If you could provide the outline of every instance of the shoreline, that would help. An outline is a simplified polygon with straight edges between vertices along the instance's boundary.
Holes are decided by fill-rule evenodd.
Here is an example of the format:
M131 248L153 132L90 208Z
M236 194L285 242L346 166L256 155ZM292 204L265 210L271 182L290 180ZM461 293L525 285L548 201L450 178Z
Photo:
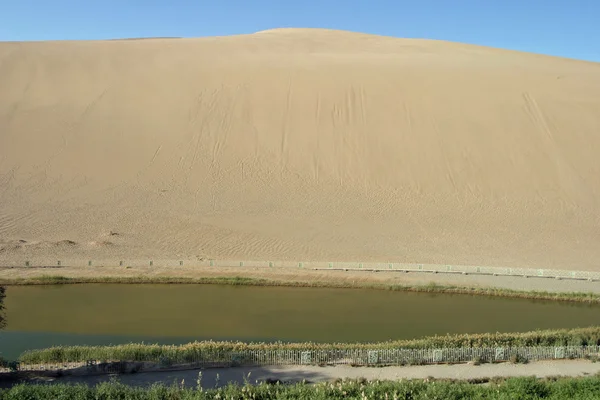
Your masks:
M101 275L91 276L68 276L50 273L12 278L0 275L0 286L24 286L82 284L191 284L204 285L208 284L246 286L319 288L342 289L383 290L409 292L482 296L570 302L593 304L600 304L600 293L589 291L574 291L522 290L493 286L462 285L450 283L438 283L433 278L429 283L405 281L405 282L389 282L373 279L349 280L335 280L330 277L317 279L283 279L274 274L274 279L250 276L245 276L244 272L238 269L239 275L209 276L195 276L136 275L128 276Z
M93 360L145 362L163 363L169 359L169 365L227 364L248 362L269 365L282 364L369 364L380 365L417 364L443 362L463 362L478 358L483 362L505 361L515 356L515 360L523 359L532 360L563 358L584 358L589 356L597 361L600 354L600 325L581 328L545 330L522 332L467 334L452 334L429 336L419 338L368 343L354 342L343 343L281 342L199 341L178 345L164 345L144 343L133 343L117 345L91 346L82 345L62 346L27 350L17 358L23 365L77 363ZM373 361L370 355L356 352L382 351ZM304 351L312 354L305 360ZM504 348L500 356L497 352L498 348ZM556 349L561 348L561 354L557 356ZM399 349L405 353L397 353Z

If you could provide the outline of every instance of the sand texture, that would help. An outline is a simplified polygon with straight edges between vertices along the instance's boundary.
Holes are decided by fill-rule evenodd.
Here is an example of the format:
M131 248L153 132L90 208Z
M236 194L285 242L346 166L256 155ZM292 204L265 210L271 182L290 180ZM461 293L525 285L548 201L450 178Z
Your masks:
M205 257L250 260L380 261L600 270L600 64L440 41L399 39L339 31L290 29L227 37L79 42L0 42L0 264L11 264L29 257L68 258Z

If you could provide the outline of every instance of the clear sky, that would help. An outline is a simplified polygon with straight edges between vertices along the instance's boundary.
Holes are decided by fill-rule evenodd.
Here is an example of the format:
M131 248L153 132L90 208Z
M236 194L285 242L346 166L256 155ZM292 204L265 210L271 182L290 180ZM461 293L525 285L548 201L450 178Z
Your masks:
M339 29L401 37L440 39L554 55L600 62L600 0L307 0L170 0L0 0L0 41L75 39L96 39L167 36L192 37L239 34L280 27L311 27Z

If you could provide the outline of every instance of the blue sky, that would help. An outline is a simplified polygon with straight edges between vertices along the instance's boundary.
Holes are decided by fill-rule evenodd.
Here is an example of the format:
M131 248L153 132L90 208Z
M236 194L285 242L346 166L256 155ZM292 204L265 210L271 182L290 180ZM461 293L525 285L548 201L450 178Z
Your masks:
M170 1L144 0L0 0L0 41L82 39L95 39L168 36L191 37L239 34L279 27L311 27L339 29L401 37L439 39L554 55L600 62L600 0L371 0L358 1L354 0L213 0L174 0Z

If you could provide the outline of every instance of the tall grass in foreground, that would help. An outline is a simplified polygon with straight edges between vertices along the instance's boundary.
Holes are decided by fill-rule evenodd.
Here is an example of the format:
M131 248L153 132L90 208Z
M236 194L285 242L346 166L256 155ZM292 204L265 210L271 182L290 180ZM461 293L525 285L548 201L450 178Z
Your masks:
M278 400L295 399L319 400L326 399L409 399L413 400L428 399L452 400L465 399L534 399L579 400L600 398L600 377L540 379L527 377L493 380L487 385L465 382L442 380L379 381L350 380L311 385L303 383L291 385L272 385L263 383L256 385L231 385L217 389L203 390L199 385L195 388L183 388L175 384L171 387L156 384L147 388L135 388L115 382L104 383L94 386L57 384L53 385L33 385L21 384L10 389L0 390L0 400L71 399L88 400L107 399L135 400L156 399L183 400L226 399Z
M52 285L97 283L116 284L207 284L257 286L299 287L326 288L370 289L411 292L450 294L462 294L501 297L521 298L535 300L546 300L596 304L600 304L600 293L571 292L525 291L488 287L468 287L452 285L441 285L432 283L425 285L407 285L366 282L307 281L293 281L262 279L243 277L211 277L205 278L140 276L134 277L103 277L77 278L49 275L44 275L37 277L6 279L0 279L0 285L12 286L33 285Z
M401 348L410 349L426 349L484 347L525 347L548 346L577 346L600 345L600 327L590 327L588 328L553 330L544 330L522 333L504 333L464 334L427 337L420 339L393 341L376 343L338 343L332 344L310 343L284 343L280 342L270 343L220 342L213 341L197 342L182 345L130 344L111 346L61 346L44 349L27 351L20 356L20 363L25 364L80 362L91 360L138 361L159 362L164 359L179 360L193 362L199 359L212 359L219 362L228 352L294 350L316 350L391 349Z

